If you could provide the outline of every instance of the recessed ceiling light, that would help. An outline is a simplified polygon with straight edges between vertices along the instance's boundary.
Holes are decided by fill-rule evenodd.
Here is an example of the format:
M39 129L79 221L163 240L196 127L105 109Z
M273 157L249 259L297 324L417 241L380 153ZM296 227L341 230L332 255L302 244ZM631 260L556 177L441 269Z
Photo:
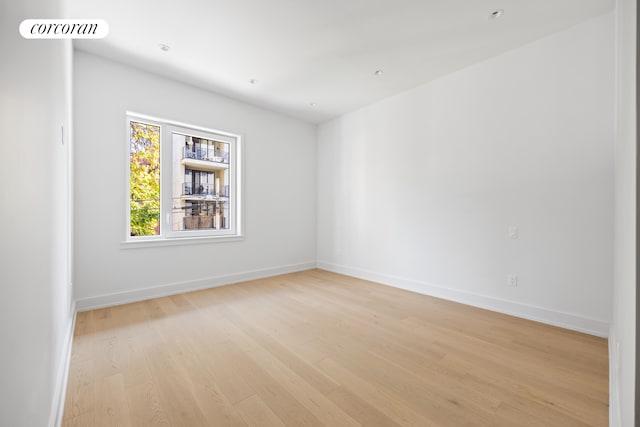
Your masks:
M383 70L379 69L375 71L374 74L375 76L379 76L383 74Z
M251 84L257 84L258 82L258 80L254 79L250 79L249 82Z
M170 46L169 46L165 44L160 44L158 45L160 49L161 50L165 52L169 51L170 50Z
M312 107L316 107L317 105L317 103L316 102L312 102L308 104Z
M491 19L496 19L500 17L504 14L504 10L500 9L499 9L492 12L489 17Z

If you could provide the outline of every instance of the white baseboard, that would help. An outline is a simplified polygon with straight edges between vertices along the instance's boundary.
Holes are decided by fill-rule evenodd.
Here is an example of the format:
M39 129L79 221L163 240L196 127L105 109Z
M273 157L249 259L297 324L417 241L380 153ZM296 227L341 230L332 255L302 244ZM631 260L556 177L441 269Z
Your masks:
M515 316L606 338L609 334L609 323L607 322L578 315L470 292L458 290L405 278L377 273L372 271L320 261L311 262L274 267L232 274L209 277L190 281L176 282L158 286L78 299L76 303L77 311L85 311L187 292L204 289L316 268L319 268L415 292Z
M49 427L57 427L61 426L64 409L68 379L71 356L72 344L77 312L76 309L76 303L72 302L71 310L72 318L65 335L64 345L60 362L58 368L55 384L53 402L49 423Z
M297 264L274 267L238 273L208 277L200 279L180 282L176 282L158 286L139 289L78 299L76 305L78 311L84 311L129 303L188 292L216 287L240 282L264 278L268 277L316 268L316 261Z
M561 327L601 337L608 337L609 331L609 323L601 320L589 318L577 315L493 297L445 287L409 279L374 272L362 269L345 266L322 261L318 261L317 266L318 268L363 279L398 288L457 302L502 313Z

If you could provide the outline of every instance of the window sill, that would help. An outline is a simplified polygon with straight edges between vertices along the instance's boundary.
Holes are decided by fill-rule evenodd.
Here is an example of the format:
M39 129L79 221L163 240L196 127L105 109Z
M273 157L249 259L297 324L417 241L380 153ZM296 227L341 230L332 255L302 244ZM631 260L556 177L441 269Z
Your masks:
M244 240L244 235L229 235L225 236L214 236L192 237L164 238L140 240L124 241L120 243L120 249L134 249L154 247L191 245L232 242Z

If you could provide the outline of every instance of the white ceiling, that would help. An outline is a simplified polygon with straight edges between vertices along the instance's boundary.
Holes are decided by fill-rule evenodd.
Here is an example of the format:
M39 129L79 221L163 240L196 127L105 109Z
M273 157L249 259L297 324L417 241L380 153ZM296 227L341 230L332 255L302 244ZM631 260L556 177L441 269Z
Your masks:
M110 25L109 35L104 40L77 40L75 47L90 52L311 122L317 123L427 82L441 76L614 9L614 0L180 0L71 0L71 18L104 18ZM504 8L504 15L498 19L489 19L490 12ZM168 53L159 50L159 44L170 45ZM385 72L379 76L373 75L378 68Z

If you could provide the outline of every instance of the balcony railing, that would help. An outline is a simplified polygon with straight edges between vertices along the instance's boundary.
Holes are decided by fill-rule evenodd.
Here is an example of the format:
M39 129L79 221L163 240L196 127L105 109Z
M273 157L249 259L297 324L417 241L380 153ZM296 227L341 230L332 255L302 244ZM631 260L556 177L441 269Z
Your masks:
M218 215L203 215L199 216L187 216L183 218L184 230L211 229L216 229L220 230L229 228L228 222L225 216Z
M186 146L183 149L183 159L191 159L207 161L219 163L229 164L229 153L214 149L203 148L197 149Z
M229 197L229 185L224 185L220 190L219 194L216 194L215 189L215 185L207 183L205 184L193 185L193 183L189 183L185 182L182 186L182 195L185 196L210 196Z
M214 184L207 184L209 183L204 184L194 185L191 183L183 183L183 195L188 196L188 195L207 196L215 196L215 188Z

